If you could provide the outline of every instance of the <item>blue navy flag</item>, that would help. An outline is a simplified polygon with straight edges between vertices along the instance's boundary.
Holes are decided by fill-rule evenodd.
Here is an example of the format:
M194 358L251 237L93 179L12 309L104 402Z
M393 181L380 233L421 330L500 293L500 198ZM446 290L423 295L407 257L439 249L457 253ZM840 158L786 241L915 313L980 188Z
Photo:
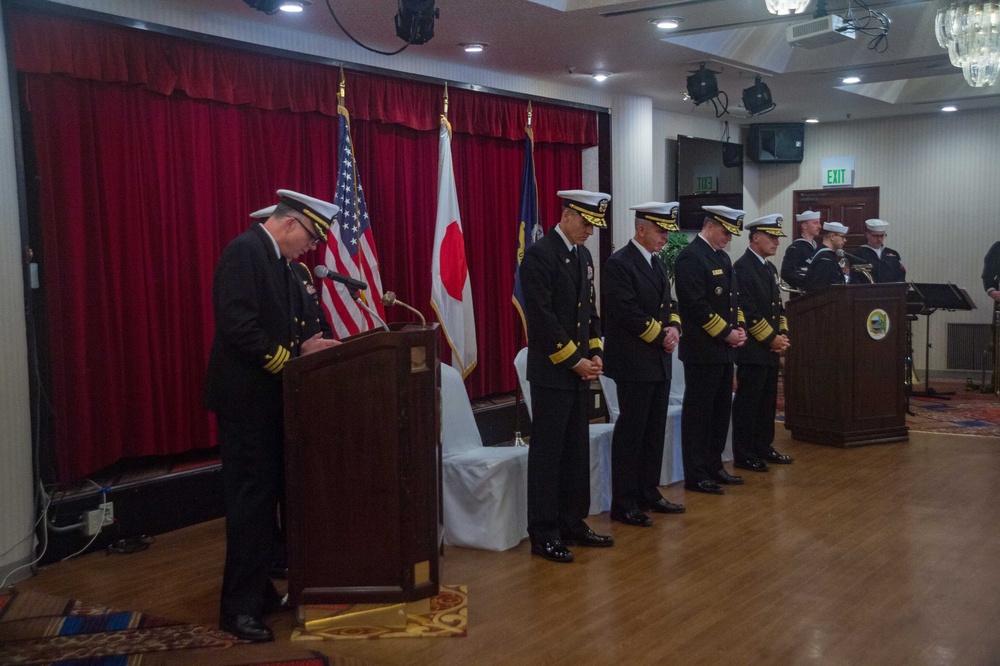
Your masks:
M533 133L530 125L526 128L525 147L525 157L521 185L521 200L518 231L514 287L512 301L520 316L526 344L527 332L523 306L523 296L519 272L520 265L528 248L544 234L538 216L539 207L533 157Z
M334 203L341 209L341 216L335 220L328 233L325 262L329 269L362 281L368 284L368 288L358 296L378 312L380 317L384 318L384 307L381 301L382 287L372 232L362 187L358 180L350 133L349 116L345 107L339 105L338 175ZM367 311L354 301L347 287L341 284L331 285L324 282L322 300L339 339L379 326Z

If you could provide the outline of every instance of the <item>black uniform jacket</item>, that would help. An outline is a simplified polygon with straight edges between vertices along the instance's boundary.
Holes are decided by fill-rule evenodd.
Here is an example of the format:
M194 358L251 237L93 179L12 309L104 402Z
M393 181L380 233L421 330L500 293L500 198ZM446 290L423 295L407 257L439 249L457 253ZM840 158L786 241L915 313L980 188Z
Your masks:
M670 284L661 261L654 254L651 266L640 251L631 241L609 257L602 271L602 322L605 336L604 361L604 373L616 381L634 381L651 382L664 381L671 378L671 355L664 350L663 343L667 326L680 327L680 318L670 295Z
M770 344L778 334L788 334L787 323L777 282L778 278L776 267L769 261L761 262L760 258L748 248L742 257L734 263L739 289L739 306L746 320L748 335L746 343L737 350L737 362L741 364L770 365L775 366L779 365L779 354L770 350Z
M990 249L984 258L984 266L982 276L984 290L996 289L1000 290L1000 241L997 241Z
M876 283L906 282L906 271L901 262L900 254L889 247L883 247L881 260L875 250L867 245L862 245L858 250L857 255L872 265L872 277Z
M735 363L735 349L728 345L725 339L734 328L743 327L743 316L738 307L738 290L736 276L728 256L724 251L716 251L699 235L678 254L675 270L678 307L682 323L682 335L680 343L679 358L686 363Z
M319 331L329 334L330 328L320 308L309 270L300 264L291 264L276 254L273 243L259 223L255 223L252 227L232 241L223 252L214 273L213 298L216 331L210 354L203 402L207 409L227 418L264 423L281 417L282 410L282 369L288 360L299 355L301 343Z
M593 281L594 270L591 255L584 245L576 245L577 258L573 257L559 233L554 229L529 247L519 268L525 306L528 342L527 376L530 383L551 388L581 390L588 387L572 369L583 357L602 356L600 320L596 311Z
M815 253L817 248L804 238L800 237L791 242L786 249L781 265L781 278L789 285L798 289L803 289L805 274L808 266L807 262Z
M839 259L830 248L823 245L817 251L810 261L803 287L806 292L818 291L832 284L845 284L846 280L839 265Z

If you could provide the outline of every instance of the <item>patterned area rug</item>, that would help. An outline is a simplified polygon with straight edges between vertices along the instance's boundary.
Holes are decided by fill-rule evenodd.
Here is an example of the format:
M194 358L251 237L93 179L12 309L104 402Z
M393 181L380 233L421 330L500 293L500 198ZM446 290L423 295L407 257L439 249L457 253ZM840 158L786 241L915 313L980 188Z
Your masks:
M195 648L229 647L242 641L221 630L198 625L181 623L136 612L119 611L81 601L55 597L35 592L21 592L14 590L0 593L0 664L43 664L56 663L62 665L85 664L89 666L125 666L139 663L142 653Z
M298 628L293 630L291 640L296 641L350 639L400 638L439 637L464 637L467 633L467 608L468 596L466 586L462 585L455 586L441 585L439 594L430 599L430 610L426 613L407 613L405 629L377 626L349 626L330 628L314 631Z

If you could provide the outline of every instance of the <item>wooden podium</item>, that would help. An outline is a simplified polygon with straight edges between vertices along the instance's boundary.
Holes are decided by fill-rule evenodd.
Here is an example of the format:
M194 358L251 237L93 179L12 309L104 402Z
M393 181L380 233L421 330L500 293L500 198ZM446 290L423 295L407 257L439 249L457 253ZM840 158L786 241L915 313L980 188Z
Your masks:
M784 374L785 426L796 440L845 447L908 440L908 430L905 424L906 332L905 283L837 285L793 299L786 306L792 342L786 357Z
M440 479L439 345L438 324L424 327L410 324L359 334L330 349L291 360L284 367L286 502L289 597L294 605L408 602L438 595L441 534Z

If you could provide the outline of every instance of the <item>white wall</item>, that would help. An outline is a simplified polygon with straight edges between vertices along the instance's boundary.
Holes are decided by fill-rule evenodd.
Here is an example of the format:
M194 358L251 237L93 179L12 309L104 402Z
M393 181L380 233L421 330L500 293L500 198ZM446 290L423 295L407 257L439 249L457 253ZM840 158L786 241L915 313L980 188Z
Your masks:
M980 277L985 253L993 242L1000 240L1000 188L997 183L997 166L1000 160L1000 110L982 110L806 126L803 163L796 165L746 165L744 170L748 216L776 212L791 217L794 190L820 189L820 164L823 157L854 156L856 172L855 187L880 186L880 217L891 223L886 244L900 252L909 280L917 282L951 282L967 290L979 309L971 312L938 312L931 316L931 375L946 368L947 322L989 323L993 306L983 291ZM922 317L913 330L916 367L924 367L925 322Z
M32 530L32 468L28 388L27 351L25 332L23 282L21 262L22 239L20 234L11 103L4 33L0 29L0 341L0 425L0 553L10 552L0 557L0 580L12 569L26 561L34 544L33 539L29 538L18 544Z

